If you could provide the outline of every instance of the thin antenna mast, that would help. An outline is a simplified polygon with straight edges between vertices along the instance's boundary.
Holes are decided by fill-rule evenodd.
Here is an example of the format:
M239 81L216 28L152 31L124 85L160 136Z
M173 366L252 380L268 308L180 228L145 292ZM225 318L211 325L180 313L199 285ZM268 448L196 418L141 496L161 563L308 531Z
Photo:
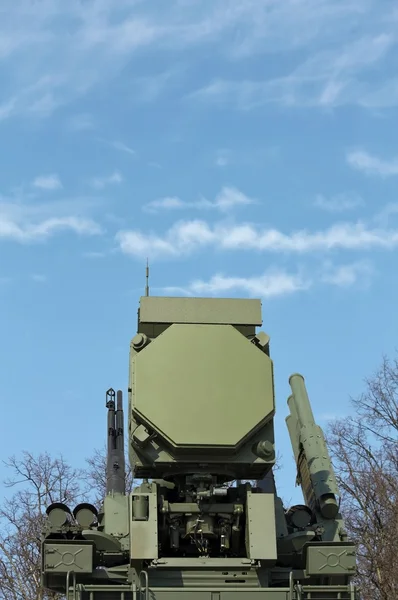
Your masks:
M145 296L149 296L149 265L148 260L147 258L146 269L146 283L145 292Z

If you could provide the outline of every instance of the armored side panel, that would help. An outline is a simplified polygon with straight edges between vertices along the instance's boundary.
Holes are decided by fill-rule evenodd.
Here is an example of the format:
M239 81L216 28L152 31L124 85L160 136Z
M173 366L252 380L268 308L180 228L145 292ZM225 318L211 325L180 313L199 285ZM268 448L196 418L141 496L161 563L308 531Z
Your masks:
M265 564L274 565L277 559L276 532L275 518L267 518L266 515L275 515L275 502L274 495L270 494L256 494L249 492L247 493L246 514L246 525L247 529L246 536L246 546L247 556L251 559L261 560Z

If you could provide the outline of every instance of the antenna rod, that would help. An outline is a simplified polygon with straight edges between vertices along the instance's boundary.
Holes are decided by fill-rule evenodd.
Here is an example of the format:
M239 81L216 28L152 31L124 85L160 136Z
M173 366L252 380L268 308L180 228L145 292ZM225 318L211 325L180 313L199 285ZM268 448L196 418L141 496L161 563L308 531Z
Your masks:
M146 281L145 296L149 296L149 265L148 260L147 258L146 271Z

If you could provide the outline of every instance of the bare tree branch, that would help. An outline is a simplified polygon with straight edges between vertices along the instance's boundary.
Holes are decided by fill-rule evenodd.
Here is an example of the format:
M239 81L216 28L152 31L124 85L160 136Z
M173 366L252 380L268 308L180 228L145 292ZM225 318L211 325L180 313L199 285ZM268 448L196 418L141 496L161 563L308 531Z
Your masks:
M54 458L47 452L36 457L25 451L21 458L11 457L5 463L11 474L4 484L16 492L9 498L4 500L0 507L0 600L57 600L63 598L59 594L42 592L40 577L41 570L40 543L46 509L52 502L62 502L73 508L78 502L90 500L99 507L105 495L106 483L106 450L96 451L87 460L88 467L84 470L73 469L62 458ZM126 491L130 491L133 483L131 469L127 469Z
M362 589L362 600L390 600L398 597L398 554L397 550L398 530L398 360L390 361L384 357L381 367L371 378L367 379L365 392L357 399L352 400L355 416L334 421L330 427L328 439L342 496L342 505L348 531L358 547L358 582Z
M73 469L61 458L54 459L47 452L36 457L25 451L20 460L12 456L5 464L13 474L5 483L6 487L18 489L12 497L4 501L0 508L0 600L54 600L62 597L53 593L47 594L41 590L40 571L40 540L47 506L56 500L67 503L79 502L81 496L80 487L80 471Z

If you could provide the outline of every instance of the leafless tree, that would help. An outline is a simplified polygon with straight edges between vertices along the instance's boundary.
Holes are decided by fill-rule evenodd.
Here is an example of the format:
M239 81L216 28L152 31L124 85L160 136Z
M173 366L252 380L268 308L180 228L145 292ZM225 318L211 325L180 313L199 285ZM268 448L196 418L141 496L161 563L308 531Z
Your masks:
M398 597L398 360L389 360L385 357L380 367L373 377L367 379L365 391L358 399L352 400L354 416L331 423L328 439L342 495L342 509L346 519L347 528L358 549L358 581L361 587L363 600L390 600Z
M28 452L24 452L19 460L13 456L5 464L12 474L4 483L7 488L16 489L15 493L0 505L0 600L58 600L62 596L42 592L40 578L40 542L45 516L45 510L53 502L62 502L72 508L80 501L91 501L99 507L105 494L106 484L106 449L96 450L86 461L87 469L73 469L62 458L54 458L47 452L36 457ZM127 469L126 478L126 490L130 492L133 482L131 469Z
M4 483L8 488L18 488L14 495L4 501L0 508L0 600L47 600L59 598L58 595L42 593L40 578L40 538L44 520L46 507L54 501L69 503L77 502L79 498L80 472L69 467L62 458L54 459L47 452L36 457L25 451L20 459L13 457L6 463L13 475Z

